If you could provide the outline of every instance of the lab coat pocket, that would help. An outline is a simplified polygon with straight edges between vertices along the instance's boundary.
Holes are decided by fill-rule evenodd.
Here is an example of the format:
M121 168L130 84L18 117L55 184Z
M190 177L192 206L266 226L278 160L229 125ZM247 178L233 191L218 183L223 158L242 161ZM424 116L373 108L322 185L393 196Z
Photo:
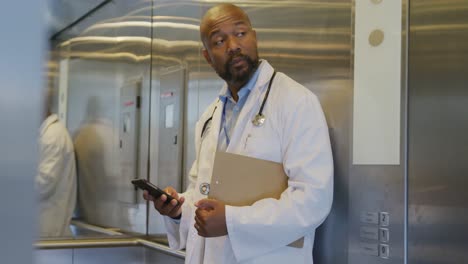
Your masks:
M248 135L245 140L244 149L246 155L252 157L260 159L272 161L277 162L282 162L281 155L280 146L277 140L272 139L253 135Z

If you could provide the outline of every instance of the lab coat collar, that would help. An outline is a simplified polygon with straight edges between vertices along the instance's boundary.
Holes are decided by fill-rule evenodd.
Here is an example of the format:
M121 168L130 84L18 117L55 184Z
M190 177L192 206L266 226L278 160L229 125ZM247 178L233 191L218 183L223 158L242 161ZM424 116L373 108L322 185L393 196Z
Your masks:
M58 122L58 116L56 114L52 114L46 118L41 125L40 130L40 135L42 136L50 125L56 122Z

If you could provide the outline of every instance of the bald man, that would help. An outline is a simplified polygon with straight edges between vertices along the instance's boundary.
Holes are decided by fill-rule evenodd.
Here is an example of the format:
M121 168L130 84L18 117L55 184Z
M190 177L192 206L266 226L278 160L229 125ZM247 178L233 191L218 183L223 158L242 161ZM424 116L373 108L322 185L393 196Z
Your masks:
M257 36L246 13L236 5L222 4L209 9L201 20L200 31L204 57L216 72L226 83L218 96L200 118L196 127L195 142L198 153L189 175L190 183L186 193L178 194L171 186L164 189L177 200L165 205L166 197L154 198L145 193L144 198L153 201L155 208L164 216L170 245L174 249L186 249L186 263L234 264L239 263L273 264L278 263L311 264L315 229L322 223L329 213L332 202L333 166L327 125L320 104L315 96L307 89L282 73L277 73L266 60L260 60L257 49ZM226 205L220 201L207 198L216 151L223 151L282 163L288 178L288 186L279 199L262 199L249 206L238 207ZM303 244L297 247L289 244L303 238Z

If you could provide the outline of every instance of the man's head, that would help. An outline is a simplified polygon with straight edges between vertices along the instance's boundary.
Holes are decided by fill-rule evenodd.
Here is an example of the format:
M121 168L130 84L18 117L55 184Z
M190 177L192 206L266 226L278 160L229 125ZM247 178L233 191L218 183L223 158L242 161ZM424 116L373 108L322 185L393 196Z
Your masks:
M249 18L245 12L237 6L230 4L221 4L212 8L207 11L202 19L200 26L201 39L204 45L203 54L207 61L214 69L222 79L226 81L228 85L240 88L248 81L255 71L258 66L259 62L257 46L256 32L252 28Z
M53 88L47 87L44 93L45 93L43 104L43 119L45 119L52 114L52 111L51 111L53 103L54 97L54 92Z

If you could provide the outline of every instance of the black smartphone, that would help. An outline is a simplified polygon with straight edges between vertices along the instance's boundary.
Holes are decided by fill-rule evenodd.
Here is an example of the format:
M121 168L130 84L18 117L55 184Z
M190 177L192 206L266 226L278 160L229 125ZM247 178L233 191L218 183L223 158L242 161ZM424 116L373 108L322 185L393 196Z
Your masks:
M155 198L159 198L162 194L166 195L167 199L164 203L170 203L171 200L175 199L175 198L145 179L135 179L131 181L134 186L142 190L146 190L149 194Z

